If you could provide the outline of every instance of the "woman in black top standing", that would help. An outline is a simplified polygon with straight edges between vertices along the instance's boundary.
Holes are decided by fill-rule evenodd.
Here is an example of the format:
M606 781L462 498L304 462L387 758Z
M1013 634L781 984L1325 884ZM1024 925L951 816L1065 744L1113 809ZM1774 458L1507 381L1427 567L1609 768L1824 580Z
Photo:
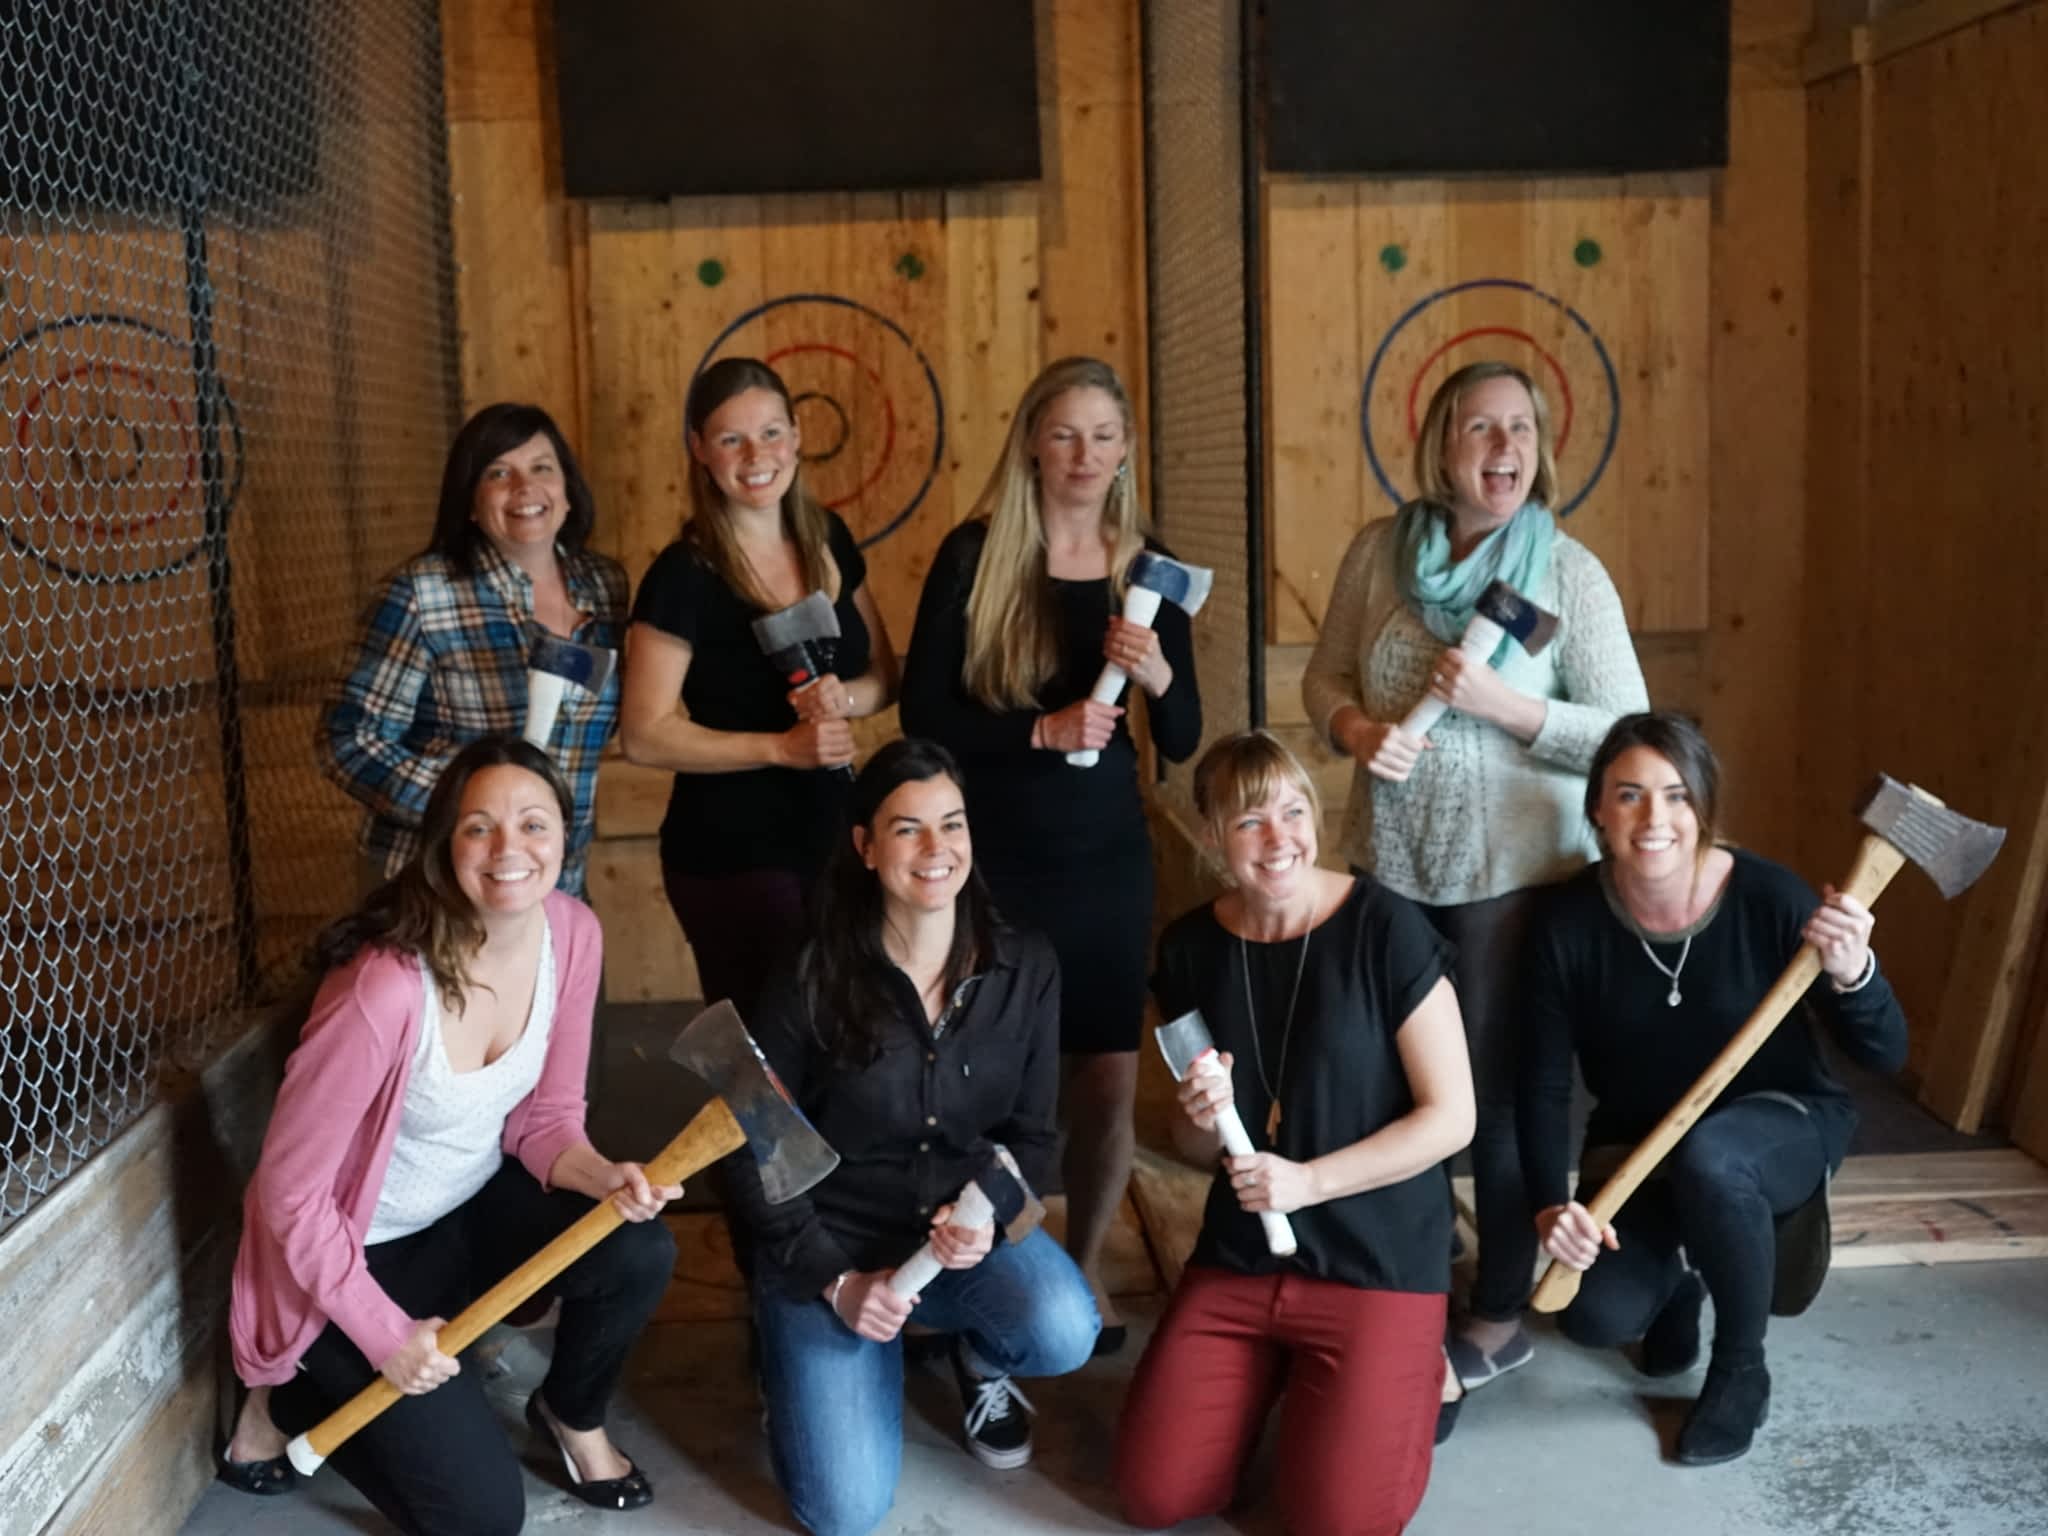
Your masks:
M1256 1152L1222 1159L1194 1254L1137 1372L1122 1418L1116 1480L1127 1518L1154 1529L1225 1508L1277 1398L1282 1418L1276 1486L1289 1529L1302 1533L1396 1533L1406 1525L1426 1488L1440 1398L1454 1386L1442 1351L1452 1218L1445 1161L1472 1137L1475 1103L1447 947L1414 904L1367 877L1317 869L1317 801L1306 771L1275 739L1257 731L1216 742L1195 772L1194 797L1233 886L1223 897L1176 920L1162 936L1155 990L1166 1018L1199 1008L1215 1039L1224 1076L1188 1074L1180 1103L1212 1140L1216 1111L1235 1101ZM1287 1214L1299 1247L1286 1259L1270 1252L1257 1212Z
M730 998L747 1018L777 954L801 933L804 893L841 828L854 746L849 720L882 710L893 700L898 671L887 633L865 585L865 563L845 523L810 497L802 480L799 434L787 388L771 368L751 358L726 358L701 372L685 403L692 517L647 573L634 604L620 712L622 743L630 759L677 775L660 837L665 890L695 957L706 1002ZM831 598L841 631L833 672L795 690L759 648L751 622L796 603L816 590Z
M1099 1277L1100 1252L1128 1179L1133 1144L1132 1111L1153 901L1151 851L1125 710L1087 697L1106 659L1125 669L1147 706L1152 743L1168 760L1184 760L1200 741L1201 722L1187 615L1163 604L1153 629L1120 618L1127 569L1144 547L1134 482L1135 425L1127 395L1113 368L1095 359L1068 358L1048 366L1019 401L1001 458L969 519L943 541L924 586L905 677L903 729L947 745L965 770L980 866L1006 919L1047 934L1060 958L1068 1248L1088 1277L1105 1320L1103 1348L1115 1349L1124 1336ZM1067 752L1099 749L1095 767L1072 767Z
M1871 951L1872 914L1860 901L1830 888L1820 899L1793 873L1754 854L1715 845L1719 766L1699 728L1682 716L1653 712L1622 717L1599 748L1589 771L1586 807L1606 857L1556 889L1534 932L1519 1123L1539 1239L1550 1256L1586 1273L1576 1300L1560 1315L1563 1332L1581 1344L1610 1347L1641 1338L1640 1368L1656 1377L1688 1370L1699 1354L1701 1301L1715 1300L1715 1332L1707 1377L1677 1441L1678 1461L1703 1466L1744 1455L1767 1412L1770 1384L1762 1347L1769 1313L1802 1310L1826 1273L1826 1182L1845 1154L1856 1116L1848 1094L1824 1064L1812 1024L1823 1019L1851 1056L1883 1072L1903 1066L1907 1037L1905 1018ZM1782 1024L1607 1229L1569 1194L1569 1113L1574 1055L1594 1102L1580 1164L1582 1198L1681 1100L1802 947L1816 947L1823 967L1799 1015Z

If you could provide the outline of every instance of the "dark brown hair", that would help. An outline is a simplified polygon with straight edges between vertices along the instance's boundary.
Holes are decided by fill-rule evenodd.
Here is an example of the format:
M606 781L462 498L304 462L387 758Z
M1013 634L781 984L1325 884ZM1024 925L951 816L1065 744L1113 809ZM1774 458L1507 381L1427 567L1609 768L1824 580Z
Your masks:
M488 537L473 519L475 492L485 472L494 461L540 434L548 437L562 473L569 512L557 540L569 550L581 550L592 532L595 519L594 498L569 445L548 413L536 405L500 402L476 411L457 433L447 457L433 532L426 552L447 555L463 572L474 572L477 553Z
M1665 758L1672 766L1686 790L1699 828L1697 855L1702 858L1715 844L1719 822L1720 767L1715 753L1696 721L1688 715L1665 710L1625 715L1618 720L1596 750L1587 773L1584 806L1588 820L1599 830L1595 814L1604 795L1605 779L1619 756L1636 747L1646 748Z

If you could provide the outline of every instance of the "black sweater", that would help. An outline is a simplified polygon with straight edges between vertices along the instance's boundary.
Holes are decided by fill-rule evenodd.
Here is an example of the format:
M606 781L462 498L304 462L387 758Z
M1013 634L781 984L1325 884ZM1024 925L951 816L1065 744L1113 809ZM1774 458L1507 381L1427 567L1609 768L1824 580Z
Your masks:
M1672 983L1646 956L1638 932L1624 923L1597 863L1550 891L1532 937L1520 1093L1519 1133L1531 1204L1539 1210L1568 1199L1569 1123L1573 1055L1595 1102L1587 1127L1586 1146L1634 1145L1682 1099L1803 945L1802 930L1820 901L1810 887L1784 867L1742 850L1731 850L1735 863L1720 898L1695 928L1680 978L1681 1003L1667 1005ZM1826 1066L1814 1025L1823 1020L1851 1057L1880 1071L1896 1071L1906 1059L1907 1024L1888 981L1876 973L1862 989L1838 995L1824 974L1726 1089L1720 1103L1766 1090L1794 1096L1813 1113L1833 1168L1844 1156L1857 1119L1850 1096ZM1651 941L1664 967L1676 966L1684 939Z

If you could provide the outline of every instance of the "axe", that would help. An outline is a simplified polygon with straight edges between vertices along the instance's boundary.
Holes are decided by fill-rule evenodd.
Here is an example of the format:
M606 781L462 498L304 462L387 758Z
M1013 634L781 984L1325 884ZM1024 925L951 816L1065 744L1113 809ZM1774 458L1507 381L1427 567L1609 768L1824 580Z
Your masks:
M543 632L534 642L528 656L528 709L522 735L527 742L546 751L567 688L572 685L594 695L601 693L616 667L616 653L610 649L579 644Z
M1926 792L1880 775L1855 809L1868 830L1841 890L1867 905L1873 904L1908 858L1929 875L1945 899L1953 899L1978 879L2002 845L2006 831L1965 818ZM1587 1204L1587 1210L1603 1228L1611 1224L1623 1204L1718 1097L1801 999L1820 972L1820 956L1813 946L1803 944L1778 980L1681 1101L1656 1126ZM1570 1304L1580 1288L1583 1273L1553 1259L1537 1287L1530 1303L1538 1312L1555 1312Z
M1159 1026L1155 1038L1175 1081L1184 1081L1190 1072L1223 1076L1221 1065L1205 1020L1197 1009ZM1253 1147L1233 1103L1219 1110L1215 1121L1226 1151L1233 1156L1253 1156ZM1281 1212L1258 1212L1270 1251L1277 1256L1290 1256L1298 1250L1290 1221Z
M1151 628L1162 601L1172 601L1192 618L1201 610L1211 589L1215 573L1210 569L1188 565L1143 549L1131 561L1121 616L1130 622ZM1129 680L1127 672L1112 663L1105 664L1089 697L1101 704L1116 704ZM1087 749L1066 754L1068 764L1078 767L1093 767L1099 759L1099 750Z
M745 1145L757 1160L766 1199L779 1204L811 1188L837 1166L838 1158L790 1100L729 1002L720 1002L695 1018L672 1046L670 1056L709 1082L716 1094L644 1169L650 1184L675 1184ZM440 1329L436 1344L445 1354L456 1355L620 1225L624 1219L606 1198ZM309 1476L342 1444L394 1403L401 1394L381 1375L328 1418L290 1442L286 1451L294 1468Z
M995 1146L995 1163L963 1187L956 1199L951 1225L967 1228L979 1227L992 1221L995 1209L984 1187L996 1189L999 1194L1015 1193L1021 1200L1021 1211L1005 1230L1009 1241L1018 1242L1041 1223L1046 1212L1022 1175L1007 1147ZM942 1268L928 1240L893 1272L887 1284L899 1297L916 1294L933 1281Z
M1495 580L1482 592L1458 645L1461 650L1484 661L1491 658L1504 638L1514 638L1531 657L1541 652L1553 637L1558 623L1557 617L1529 602L1507 582ZM1404 718L1399 728L1418 739L1425 737L1449 707L1443 700L1427 694Z
M760 649L793 690L808 686L834 668L841 629L836 611L824 592L815 590L795 604L753 620L751 628ZM850 763L836 770L849 779L854 775Z

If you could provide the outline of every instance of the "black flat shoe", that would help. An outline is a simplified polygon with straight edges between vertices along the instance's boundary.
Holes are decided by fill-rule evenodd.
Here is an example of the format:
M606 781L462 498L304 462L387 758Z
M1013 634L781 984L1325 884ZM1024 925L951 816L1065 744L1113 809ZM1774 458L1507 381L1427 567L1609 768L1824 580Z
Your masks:
M298 1475L285 1454L266 1460L238 1461L229 1458L224 1445L216 1455L216 1480L243 1492L266 1497L287 1494L295 1489Z
M1119 1323L1102 1327L1092 1348L1091 1357L1096 1358L1115 1355L1125 1347L1128 1335L1127 1325Z
M561 1458L568 1477L568 1491L579 1500L595 1508L624 1511L644 1507L653 1501L651 1483L636 1465L624 1478L584 1481L572 1458L541 1411L538 1391L526 1401L525 1417L537 1436L555 1449Z
M1763 1363L1730 1367L1711 1362L1700 1394L1680 1431L1675 1460L1686 1466L1710 1466L1737 1459L1750 1451L1756 1431L1767 1421L1771 1379Z

